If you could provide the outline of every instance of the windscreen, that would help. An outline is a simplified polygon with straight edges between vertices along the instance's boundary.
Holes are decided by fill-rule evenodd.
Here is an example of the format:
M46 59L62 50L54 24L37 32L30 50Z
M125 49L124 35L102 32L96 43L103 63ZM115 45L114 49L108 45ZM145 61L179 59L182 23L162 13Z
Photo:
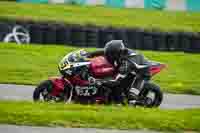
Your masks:
M86 58L88 53L84 50L78 50L73 52L72 52L67 55L68 62L71 63L81 62L85 61L85 57Z

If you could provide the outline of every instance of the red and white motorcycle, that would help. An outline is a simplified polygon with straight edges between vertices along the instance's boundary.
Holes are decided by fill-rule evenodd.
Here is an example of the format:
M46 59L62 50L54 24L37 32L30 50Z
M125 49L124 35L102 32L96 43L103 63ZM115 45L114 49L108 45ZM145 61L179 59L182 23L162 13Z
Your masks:
M130 59L138 54L130 54L129 62L137 69L132 70L125 75L120 77L121 78L120 83L116 86L111 84L106 81L111 80L115 83L115 79L119 77L116 72L114 66L109 63L104 56L97 56L90 59L86 59L85 57L80 57L82 50L78 50L70 53L67 56L68 61L68 65L64 67L68 68L69 72L74 72L73 76L67 78L57 77L50 77L49 79L42 82L35 88L33 95L33 100L36 101L41 100L41 96L44 101L59 101L79 103L96 104L109 104L114 103L112 92L113 89L119 87L123 88L123 95L126 102L130 105L139 105L147 107L158 107L161 103L163 98L163 94L159 86L151 82L150 81L151 77L160 72L167 65L156 62L149 61L148 65L138 65ZM146 77L143 70L148 70L151 76Z

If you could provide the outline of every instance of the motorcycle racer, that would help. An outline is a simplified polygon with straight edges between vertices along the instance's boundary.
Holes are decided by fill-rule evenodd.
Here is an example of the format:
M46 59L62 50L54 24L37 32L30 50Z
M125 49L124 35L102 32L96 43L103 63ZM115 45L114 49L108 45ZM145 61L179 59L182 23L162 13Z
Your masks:
M152 82L151 78L165 68L166 68L166 64L161 63L156 61L146 60L143 55L137 53L136 51L126 48L121 40L113 40L108 42L103 50L91 52L87 52L83 50L76 50L69 53L60 61L58 66L59 70L63 76L50 77L38 84L33 93L33 100L36 101L43 100L47 102L63 102L67 103L94 104L113 104L122 105L127 103L130 106L138 106L136 105L147 107L158 107L161 103L163 99L163 93L158 85Z
M119 87L118 85L120 84L121 78L120 76L125 75L131 69L137 69L135 68L131 68L132 65L129 65L129 60L128 62L127 58L131 58L132 61L139 65L144 65L148 64L148 62L144 57L143 55L139 54L134 51L127 48L125 46L122 40L114 40L107 42L103 50L96 51L92 52L87 52L83 50L81 50L77 53L76 54L72 54L70 58L69 57L67 54L59 63L59 70L63 78L69 77L75 74L77 74L78 70L74 69L69 69L69 65L67 61L71 60L71 61L75 62L79 62L89 59L87 58L92 58L96 56L105 56L106 58L114 67L116 69L117 75L115 80L108 80L107 83L108 84L112 85L110 86L118 86L118 87L114 87L112 88L116 88L112 90L114 99L116 103L123 103L123 98L122 94L123 90L123 86L121 86ZM148 74L148 69L145 74L149 75Z

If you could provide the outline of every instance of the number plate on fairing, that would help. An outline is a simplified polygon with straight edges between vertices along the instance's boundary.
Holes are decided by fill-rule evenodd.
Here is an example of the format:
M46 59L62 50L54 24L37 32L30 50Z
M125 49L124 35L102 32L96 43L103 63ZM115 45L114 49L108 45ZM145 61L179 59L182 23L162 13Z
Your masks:
M93 86L88 86L90 87L86 86L82 87L80 86L76 86L75 88L77 95L82 96L91 96L96 94L97 92L97 88Z

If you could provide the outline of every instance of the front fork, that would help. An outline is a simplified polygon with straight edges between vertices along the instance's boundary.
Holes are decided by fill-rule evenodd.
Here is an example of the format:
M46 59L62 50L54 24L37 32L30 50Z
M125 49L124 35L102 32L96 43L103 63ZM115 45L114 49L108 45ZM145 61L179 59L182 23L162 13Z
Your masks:
M134 93L135 95L139 95L139 94L143 88L144 87L144 83L147 82L145 80L141 78L137 78L137 76L135 76L129 90L130 93Z
M136 76L133 81L133 83L132 83L128 93L129 93L128 96L128 103L132 105L143 104L139 102L142 102L141 99L140 95L144 88L144 86L145 82L149 82L147 80L143 79L137 79L137 76Z

